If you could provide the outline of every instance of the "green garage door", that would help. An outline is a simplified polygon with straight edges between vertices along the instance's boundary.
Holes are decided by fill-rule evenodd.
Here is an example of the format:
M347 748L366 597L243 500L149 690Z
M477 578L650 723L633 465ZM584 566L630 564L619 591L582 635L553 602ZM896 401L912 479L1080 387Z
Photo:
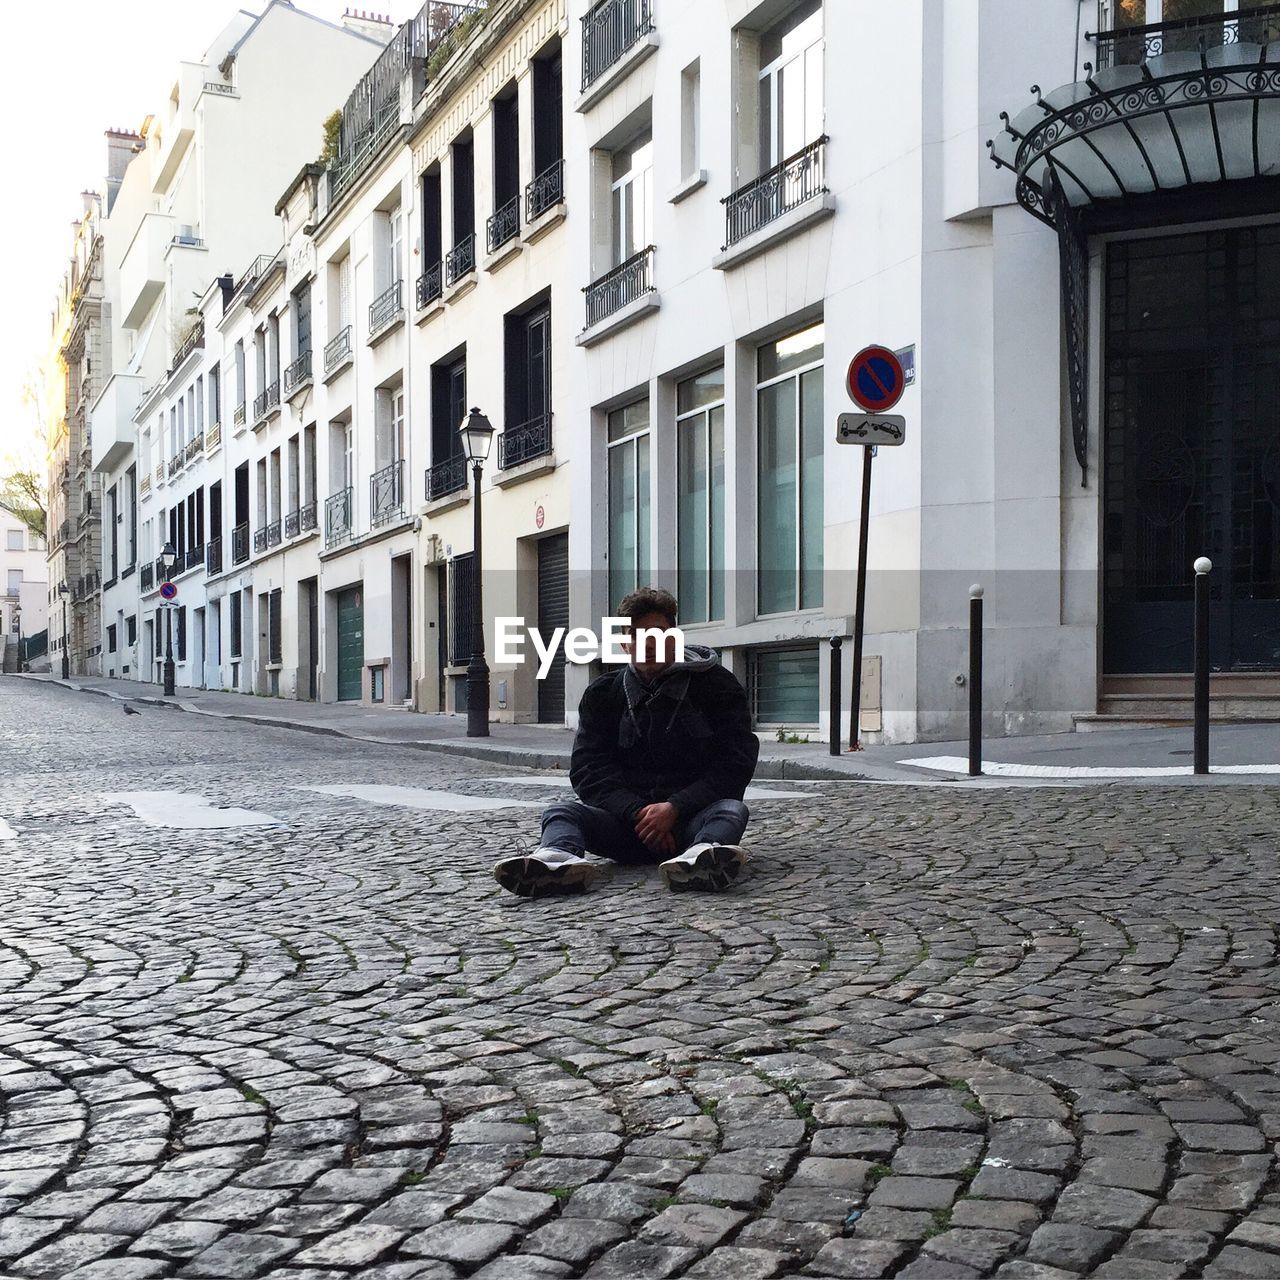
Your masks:
M362 695L363 631L362 589L357 587L340 592L337 596L337 640L338 654L337 697L339 701L359 701Z

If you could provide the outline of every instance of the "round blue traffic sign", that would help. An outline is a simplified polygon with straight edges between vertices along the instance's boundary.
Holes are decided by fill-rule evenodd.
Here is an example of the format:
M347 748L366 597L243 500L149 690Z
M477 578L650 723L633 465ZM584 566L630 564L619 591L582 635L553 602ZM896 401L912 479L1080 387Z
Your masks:
M159 594L163 600L170 602L177 598L178 592L177 585L170 581L162 582L159 588Z
M848 392L852 400L870 413L884 413L893 407L901 397L905 388L905 375L900 361L893 351L881 346L869 346L856 355L849 366L847 381Z

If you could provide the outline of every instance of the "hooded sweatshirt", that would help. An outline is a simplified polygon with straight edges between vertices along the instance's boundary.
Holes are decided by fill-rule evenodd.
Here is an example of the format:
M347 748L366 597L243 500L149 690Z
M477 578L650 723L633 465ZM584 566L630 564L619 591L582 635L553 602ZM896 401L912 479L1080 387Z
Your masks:
M681 822L718 800L741 799L755 769L760 743L752 729L745 691L735 676L721 665L718 653L702 645L686 645L684 662L673 664L648 685L630 665L602 676L588 687L579 706L579 724L572 755L570 777L579 799L630 823L645 805L665 801L675 804Z

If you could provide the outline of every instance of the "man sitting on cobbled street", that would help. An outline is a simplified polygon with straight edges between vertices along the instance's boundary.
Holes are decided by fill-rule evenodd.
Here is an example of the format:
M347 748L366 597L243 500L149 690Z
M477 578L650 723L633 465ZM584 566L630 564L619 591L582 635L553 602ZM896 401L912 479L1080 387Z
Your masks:
M582 696L569 776L579 801L551 805L543 814L541 844L533 853L504 859L493 870L501 887L526 898L586 890L598 868L583 856L586 851L619 862L659 862L660 872L671 891L719 891L735 880L747 856L739 844L749 817L743 797L760 753L743 687L710 647L687 644L683 662L674 662L674 646L657 634L677 626L677 600L665 590L645 586L623 598L618 615L630 621L632 638L642 630L641 644L623 643L631 662L595 680Z

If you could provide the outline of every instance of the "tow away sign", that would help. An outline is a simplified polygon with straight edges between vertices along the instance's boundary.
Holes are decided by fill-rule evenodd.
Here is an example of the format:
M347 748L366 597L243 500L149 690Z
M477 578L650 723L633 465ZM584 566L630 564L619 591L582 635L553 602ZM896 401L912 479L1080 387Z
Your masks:
M866 446L897 446L904 443L906 434L906 418L898 415L845 413L839 415L837 421L837 443Z

